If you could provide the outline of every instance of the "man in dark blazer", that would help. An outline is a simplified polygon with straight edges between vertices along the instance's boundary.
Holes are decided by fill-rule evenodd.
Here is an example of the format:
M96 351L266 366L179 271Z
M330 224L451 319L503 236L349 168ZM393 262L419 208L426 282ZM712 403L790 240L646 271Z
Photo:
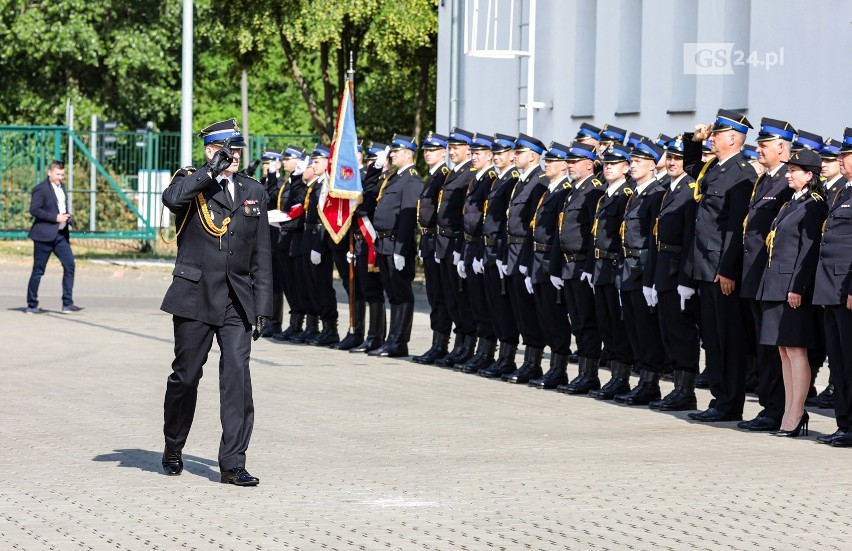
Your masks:
M221 350L219 364L220 412L223 431L218 456L222 483L253 487L260 481L245 470L245 457L253 427L254 414L249 367L253 324L255 328L254 339L258 338L272 312L272 275L266 189L251 177L238 174L240 149L246 145L234 119L207 126L199 135L204 140L207 163L197 170L190 167L179 169L163 194L163 204L176 215L178 250L173 280L160 309L174 316L175 358L167 384L164 405L165 450L162 461L165 474L178 475L183 469L182 453L193 419L197 398L197 389L214 336Z
M63 183L65 176L64 164L56 159L49 165L47 178L33 189L29 211L35 218L28 237L34 241L34 263L27 290L27 314L39 314L45 312L39 307L38 294L39 285L51 253L55 254L63 266L62 293L62 313L67 314L77 312L83 309L73 303L72 294L75 269L75 262L69 239L69 226L73 224L73 219L68 211L65 189Z

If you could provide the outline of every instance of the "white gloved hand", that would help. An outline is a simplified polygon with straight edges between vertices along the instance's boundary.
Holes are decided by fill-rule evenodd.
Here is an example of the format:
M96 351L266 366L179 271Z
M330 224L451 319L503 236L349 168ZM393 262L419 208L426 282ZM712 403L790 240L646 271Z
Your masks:
M462 278L462 279L466 279L467 276L465 267L464 263L460 262L456 264L458 276Z
M319 252L311 250L310 255L310 260L313 265L319 265L321 261L321 255Z
M642 286L642 290L646 303L650 307L655 307L656 303L654 295L654 291L652 287Z
M272 160L268 163L267 168L267 172L277 173L280 169L281 164L280 161L274 160Z
M677 291L680 297L680 305L681 311L684 311L686 306L686 301L690 299L696 293L695 289L681 285L677 285Z
M452 253L453 259L453 265L458 265L460 261L461 257L461 253L453 251L455 252Z
M404 256L397 254L393 254L393 259L394 265L397 271L402 271L405 265L405 260Z
M653 285L652 288L652 293L653 307L656 307L659 301L658 298L658 293L657 293L655 285Z
M518 268L521 275L526 275L528 271L528 267L520 264Z
M423 254L421 250L419 250L418 253L418 258L422 263L423 259Z
M501 278L508 276L508 266L502 263L498 265L501 274Z
M472 265L473 272L476 274L482 274L484 271L484 266L482 261L478 259L474 258Z
M441 260L437 253L435 253L434 258L435 262L438 264L442 263L441 262Z
M347 263L352 264L354 261L356 257L355 256L352 252L347 251L346 256Z
M308 159L306 158L301 160L297 163L297 164L293 172L293 175L297 176L303 174L308 165Z
M592 274L587 272L581 272L581 275L580 280L583 281L587 281L591 288L594 294L595 289L594 287Z
M383 169L386 163L390 149L389 145L384 150L377 153L376 158L374 162L374 167L378 169Z
M563 280L559 277L551 275L550 278L551 283L557 290L561 290L563 288L564 284L564 280Z
M525 277L524 282L526 289L529 294L533 294L533 287L531 279L531 277Z

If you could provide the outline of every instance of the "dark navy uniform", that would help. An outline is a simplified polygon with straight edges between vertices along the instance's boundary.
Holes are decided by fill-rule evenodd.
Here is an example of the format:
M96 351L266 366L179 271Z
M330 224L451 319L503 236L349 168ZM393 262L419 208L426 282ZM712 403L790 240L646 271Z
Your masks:
M431 170L419 197L417 211L420 230L420 254L423 262L427 296L430 306L430 326L433 332L443 335L449 335L452 329L452 320L447 307L445 294L449 291L443 288L441 281L441 265L435 261L437 226L437 211L438 197L450 170L444 163Z
M285 247L280 240L280 231L279 227L269 225L272 264L273 284L273 313L269 325L264 331L264 337L269 337L280 332L283 320L283 302L284 298L286 259L289 253L289 239ZM267 211L277 208L277 198L285 182L278 172L268 171L263 181L267 195ZM270 155L270 159L280 159L280 150L277 157L273 156L277 150L265 150L264 155Z
M272 314L272 275L266 191L259 182L241 174L233 175L232 192L228 191L227 178L221 186L206 164L197 171L190 168L178 170L162 197L163 204L176 215L178 251L172 281L160 308L174 317L175 357L167 384L164 405L164 431L166 451L162 462L174 468L170 474L179 474L182 464L179 458L169 458L168 454L179 454L184 446L192 423L197 397L197 389L214 337L218 339L221 354L219 369L222 433L218 458L225 482L225 471L243 467L253 425L254 414L249 367L251 344L251 326ZM234 119L210 126L202 132L206 144L221 144L224 138L235 139L237 148L245 146Z

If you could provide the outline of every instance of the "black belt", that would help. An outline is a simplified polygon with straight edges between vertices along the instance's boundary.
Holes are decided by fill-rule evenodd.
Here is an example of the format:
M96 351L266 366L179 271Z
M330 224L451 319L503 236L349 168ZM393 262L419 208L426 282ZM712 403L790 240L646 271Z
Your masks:
M625 257L632 257L639 258L644 251L647 251L647 249L636 249L624 247L623 250Z
M436 228L431 228L427 227L425 228L421 227L420 232L421 230L421 235L427 236L431 236L436 234L437 232Z
M662 242L657 242L657 250L663 252L682 253L683 247L679 245L675 245L669 244Z
M453 238L458 237L462 233L460 232L456 232L452 230L444 228L441 228L440 225L437 229L438 234L445 237L449 237Z
M549 252L551 249L551 245L536 243L538 242L534 243L534 250L537 252Z
M614 260L618 260L619 256L618 252L609 251L595 248L595 258L597 259Z
M388 230L386 231L377 231L377 236L378 238L395 237L397 231L393 230Z
M304 227L307 230L312 230L319 229L323 228L323 224L319 223L321 224L305 224Z
M364 237L360 230L359 230L351 232L355 241L363 241Z
M483 236L483 241L486 246L495 246L498 242L497 238L492 237L488 236Z
M467 242L477 243L481 243L483 241L482 240L481 236L476 236L466 233L464 233L464 240Z
M584 254L571 254L563 253L563 256L566 262L570 263L573 262L578 262L585 261L588 255Z
M525 236L521 237L510 235L508 235L507 238L508 239L508 243L513 244L520 244L524 242L526 238Z

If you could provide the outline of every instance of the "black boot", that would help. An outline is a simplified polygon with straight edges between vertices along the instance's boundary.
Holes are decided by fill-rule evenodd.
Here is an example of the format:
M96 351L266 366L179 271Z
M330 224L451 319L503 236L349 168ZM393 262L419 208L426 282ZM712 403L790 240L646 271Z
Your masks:
M353 302L353 324L347 333L346 338L331 346L331 348L342 350L350 350L360 345L364 342L364 331L366 311L366 302L357 300Z
M304 322L305 316L304 314L299 314L291 313L290 316L289 326L282 332L273 335L273 339L280 342L284 342L289 341L291 337L300 333L303 331L302 326Z
M461 346L457 355L454 356L452 352L444 358L435 362L438 366L450 369L453 368L456 363L463 363L473 355L476 342L476 337L473 335L464 335L461 342Z
M833 409L835 402L835 385L831 381L826 388L817 396L812 398L807 398L805 404L806 406L815 407L822 409Z
M544 389L555 389L560 385L568 384L567 365L569 361L569 356L552 352L550 369L540 378L529 381L529 386Z
M613 400L616 395L629 392L629 379L633 366L613 360L610 363L612 375L610 381L598 390L592 391L588 394L598 400Z
M572 380L565 384L558 385L556 389L558 393L564 393L571 387L576 385L584 380L586 376L585 373L585 367L584 362L578 361L579 364L578 369L578 375ZM570 363L570 356L569 361Z
M512 373L517 369L515 359L517 349L517 345L509 344L502 342L500 344L500 352L497 360L488 367L479 371L478 375L487 378L498 378Z
M668 398L661 403L658 409L661 411L684 411L697 409L697 400L695 394L696 382L698 374L692 372L682 371L678 371L679 375L679 386L676 387L674 395Z
M306 319L305 329L299 333L293 335L289 338L289 342L296 344L304 344L310 339L314 338L319 334L318 323L319 325L319 320L318 316L309 314Z
M369 311L369 324L366 338L360 346L350 349L350 353L367 353L380 347L385 342L386 324L386 314L385 307L383 302L368 303Z
M627 405L638 405L647 406L652 401L660 399L661 393L659 385L660 373L648 370L641 370L639 383L633 390L623 395L617 395L614 399L618 402L624 403Z
M703 370L697 377L695 387L701 389L709 389L709 378L707 375L707 369Z
M338 324L337 320L322 321L323 329L321 332L313 338L306 341L308 344L316 346L329 346L338 343L340 340L338 332Z
M477 374L481 369L485 369L493 363L496 351L497 344L495 340L479 339L478 350L476 354L462 366L461 371L468 374Z
M660 405L670 400L678 393L684 371L680 370L675 370L673 374L674 388L670 393L658 400L653 400L648 404L650 409L659 409Z
M526 384L531 380L542 376L543 372L541 365L544 349L527 346L525 352L525 361L516 371L508 376L507 382L517 384Z
M414 356L411 360L415 363L429 365L434 363L439 359L445 357L448 353L448 345L450 336L448 334L444 334L433 331L432 346L423 354L419 356Z
M568 384L562 391L567 394L580 395L586 395L601 388L601 383L599 377L599 359L580 357L579 367L581 375Z
M456 332L455 336L453 349L447 354L444 357L438 358L433 363L441 367L445 367L449 361L450 368L454 364L454 360L462 353L465 341L465 335Z
M380 347L368 354L383 357L403 357L408 356L408 344L411 334L413 319L413 303L402 303L404 304L391 305L391 329L387 341Z
M270 324L264 328L264 329L261 333L261 337L268 338L272 338L274 335L282 332L283 300L283 293L275 293L273 296L273 314L270 320Z

